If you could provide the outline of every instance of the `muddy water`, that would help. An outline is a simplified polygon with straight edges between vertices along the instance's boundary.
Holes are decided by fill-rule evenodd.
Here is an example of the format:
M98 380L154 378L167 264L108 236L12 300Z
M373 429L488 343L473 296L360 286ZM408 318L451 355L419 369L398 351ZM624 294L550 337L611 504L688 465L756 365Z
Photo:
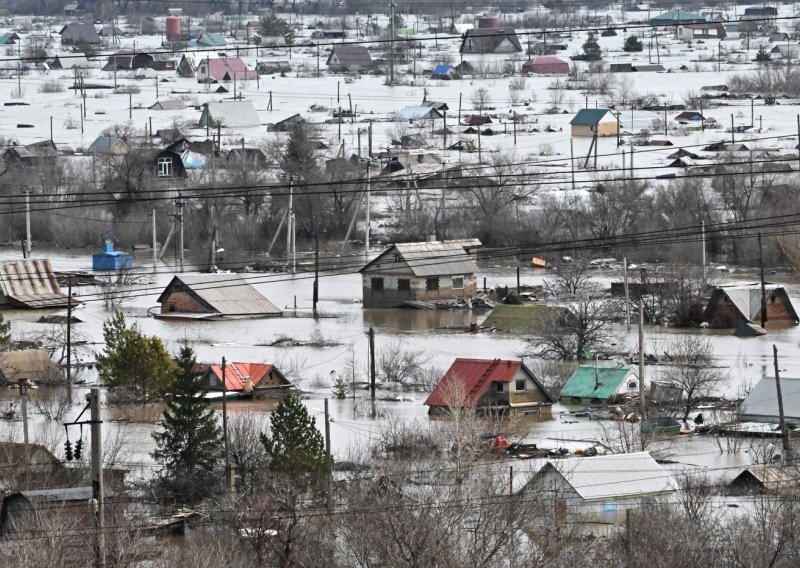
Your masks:
M179 322L155 320L147 312L157 306L157 296L173 275L167 265L160 265L150 284L142 285L122 307L128 318L149 334L159 335L173 352L183 340L193 342L199 361L214 362L225 356L228 361L268 361L289 372L299 387L311 394L306 403L321 424L323 402L337 373L345 373L349 360L356 360L356 381L365 379L367 346L366 329L375 327L377 349L400 341L408 348L427 353L431 365L445 370L455 357L513 358L524 352L526 345L522 340L493 333L469 334L469 324L485 319L485 310L363 310L360 304L361 284L359 275L326 276L320 283L319 319L310 317L312 282L308 274L248 275L250 282L276 305L286 310L283 318L212 322ZM779 346L780 366L785 376L800 376L800 329L795 327L769 328L767 337L739 339L727 331L648 328L645 335L648 353L664 353L675 334L688 333L710 339L718 364L728 370L729 379L722 391L730 396L755 383L764 374L772 374L772 344ZM378 401L379 420L373 420L366 392L358 392L356 400L331 400L332 440L336 456L344 457L351 449L375 442L382 423L401 420L428 420L423 403L426 393L384 393L382 398L403 399ZM669 441L664 451L686 463L722 471L748 461L747 454L732 456L722 453L712 440L695 437ZM75 288L82 303L74 312L83 322L75 326L76 333L88 342L89 350L102 348L102 323L110 314L92 289ZM565 409L556 406L554 421L530 424L528 438L565 440L602 437L602 424L580 420L573 424L560 413ZM150 424L106 423L107 437L123 436L130 461L150 467ZM34 412L31 436L61 451L64 428ZM48 328L35 320L49 312L9 311L4 314L14 322L15 334L24 334ZM91 260L89 252L71 255L61 252L48 255L56 270L89 270ZM517 285L513 269L496 267L482 271L489 287ZM613 328L620 351L636 351L637 333L618 325ZM252 411L268 413L274 402L239 402L230 404L231 413ZM522 284L539 285L546 274L539 270L522 270ZM269 344L286 337L302 341L314 340L315 345L276 347ZM21 430L18 422L0 422L0 437ZM15 390L0 394L0 405L16 396ZM0 251L0 259L18 258L16 251ZM798 286L787 284L791 296L798 300ZM79 377L92 383L96 379L91 372L85 372ZM614 275L598 274L598 281L607 283ZM657 377L661 369L647 367L651 377ZM69 417L73 419L83 404L77 404ZM141 259L146 271L150 258Z

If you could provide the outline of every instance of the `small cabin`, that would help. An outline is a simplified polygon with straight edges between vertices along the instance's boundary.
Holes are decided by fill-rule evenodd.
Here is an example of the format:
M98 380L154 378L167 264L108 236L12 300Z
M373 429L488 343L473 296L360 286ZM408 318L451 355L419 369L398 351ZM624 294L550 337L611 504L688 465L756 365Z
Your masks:
M103 251L99 253L93 254L92 258L93 270L97 271L101 271L130 269L132 266L132 258L130 254L120 251L115 250L113 240L106 239L103 246Z

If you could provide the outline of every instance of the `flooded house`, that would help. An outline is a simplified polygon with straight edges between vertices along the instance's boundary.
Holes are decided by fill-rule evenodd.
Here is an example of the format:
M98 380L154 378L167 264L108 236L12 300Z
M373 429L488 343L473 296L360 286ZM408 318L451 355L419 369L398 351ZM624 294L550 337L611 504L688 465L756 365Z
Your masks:
M0 384L16 385L21 382L25 382L33 384L40 383L57 383L63 380L61 369L54 363L46 351L39 349L27 349L29 350L7 351L0 354Z
M762 307L762 293L760 285L718 287L712 293L708 304L705 310L705 318L713 327L734 328L742 321L760 323ZM797 325L800 320L784 287L769 285L765 287L766 322L782 322Z
M43 488L49 485L65 483L69 477L67 469L63 464L52 452L42 445L10 442L1 442L0 447L0 492L18 487L24 481L29 488Z
M617 523L625 521L626 511L653 507L669 501L679 489L677 483L648 452L639 452L591 457L581 457L550 460L534 475L520 492L542 495L541 502L545 514L553 516L557 522Z
M606 367L594 365L580 365L570 377L561 389L559 400L564 403L573 404L600 404L611 403L628 397L639 396L639 380L633 368L628 366Z
M780 415L778 405L776 383L774 377L763 377L755 386L741 403L739 410L739 420L743 422L758 422L776 424L780 423ZM785 421L789 422L800 423L800 378L782 377L780 379Z
M735 495L752 494L782 493L794 491L798 488L798 482L796 468L792 467L783 467L764 465L754 465L744 470L731 481L727 488L728 492Z
M61 290L49 260L38 260L28 259L0 263L0 308L28 308L32 309L45 308L65 307L68 303L67 295Z
M572 137L614 136L618 133L620 126L619 120L610 109L581 109L570 122Z
M255 318L281 316L282 312L243 278L236 274L200 274L194 275L183 274L174 276L157 300L161 307L161 312L157 317L164 319L206 319Z
M225 386L223 390L223 373L222 366L218 364L198 365L196 370L202 379L203 383L209 390L235 392L250 394L255 394L292 388L292 384L281 371L271 364L265 363L230 362L226 364L225 373Z
M411 243L395 243L362 268L363 307L368 308L395 307L412 302L431 302L471 298L477 291L477 264L473 251L482 245L476 238L450 241L431 241Z
M551 419L551 406L555 401L542 384L520 360L483 359L457 358L424 403L429 409L429 414L441 414L452 408L468 407L482 413L521 413L535 416L540 419Z

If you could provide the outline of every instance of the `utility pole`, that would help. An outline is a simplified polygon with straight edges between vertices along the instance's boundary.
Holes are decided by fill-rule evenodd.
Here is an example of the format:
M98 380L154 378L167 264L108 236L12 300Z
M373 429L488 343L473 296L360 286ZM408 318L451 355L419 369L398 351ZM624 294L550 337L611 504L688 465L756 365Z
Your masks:
M183 272L184 268L184 202L180 193L179 193L176 201L176 205L178 209L177 215L178 225L178 256L180 272Z
M287 263L289 258L293 258L292 255L294 235L294 222L293 199L293 177L290 175L290 187L289 202L287 220L287 250L286 254L287 258ZM294 262L292 265L292 271L294 274Z
M780 382L778 360L778 351L776 345L773 344L773 351L775 378L776 390L778 405L781 434L783 450L783 461L786 466L790 461L791 448L789 442L789 434L786 427L782 393Z
M325 397L324 402L325 428L325 440L326 462L326 479L327 483L326 498L326 507L329 512L333 510L333 488L332 465L330 431L329 400Z
M30 194L31 190L29 186L25 186L23 190L25 194L26 216L26 241L25 248L26 256L30 258L31 252L31 227L30 204Z
M370 167L371 165L370 160L367 160L367 173L366 196L365 219L365 262L369 262L370 234L370 219L371 197L371 174Z
M643 302L640 295L639 306L639 342L638 346L639 350L639 386L640 408L641 418L640 423L641 427L640 432L642 451L645 449L645 442L643 434L646 412L646 405L644 385L645 374L644 361L644 317Z
M374 414L374 409L376 385L376 374L375 351L375 335L374 328L370 327L368 331L369 347L370 371L370 384L371 398L373 409L373 416Z
M631 328L630 294L629 291L628 266L627 260L626 256L623 260L624 276L624 290L625 296L626 318L626 327L629 332Z
M764 273L764 268L762 252L762 244L761 233L759 232L757 236L759 251L759 260L760 282L761 290L760 307L761 317L760 319L762 328L765 328L767 320L767 310L765 286Z
M103 473L102 452L102 424L100 407L99 388L91 388L88 396L90 409L91 434L92 482L93 507L96 506L95 517L96 538L95 543L95 567L105 567L105 533Z
M703 283L705 284L707 277L706 249L706 240L705 223L704 219L701 223L701 233L702 237L701 241L702 245L702 261L703 279Z
M319 293L319 241L318 237L319 229L319 223L316 219L315 226L315 256L314 277L312 298L313 312L313 316L317 318L317 308Z
M72 287L71 276L67 276L68 288L67 316L66 329L66 379L68 396L71 398L72 394L72 378L71 373L72 369L71 364L71 337L72 315Z
M227 396L226 373L227 364L226 359L223 355L221 364L222 386L223 395L222 400L223 422L223 436L225 459L225 468L226 484L232 491L234 478L233 478L230 460L230 455L227 430Z
M391 34L390 39L390 86L394 85L394 69L395 49L394 45L395 37L395 3L396 2L392 1L390 7L391 7L390 20L390 30Z
M570 157L571 179L571 188L574 192L575 188L575 171L574 154L573 141L574 140L570 139Z
M156 211L154 208L152 211L152 239L153 261L153 271L155 272L157 269L157 230L156 215Z
M18 385L20 393L20 400L23 423L23 439L25 447L24 458L24 464L26 467L30 466L29 451L29 438L28 415L27 404L28 398L27 394L28 380L22 377L18 382ZM25 477L29 476L29 472L26 472Z

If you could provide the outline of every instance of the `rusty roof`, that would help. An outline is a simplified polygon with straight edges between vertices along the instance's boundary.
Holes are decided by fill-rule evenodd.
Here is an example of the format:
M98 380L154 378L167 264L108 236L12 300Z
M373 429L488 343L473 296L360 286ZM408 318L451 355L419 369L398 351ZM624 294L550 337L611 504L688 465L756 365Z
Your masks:
M396 267L384 264L384 260L391 259L388 254L396 252L416 277L422 277L457 274L464 275L470 275L478 272L478 268L473 258L466 250L480 246L480 242L476 239L464 239L455 241L438 241L407 243L396 243L365 266L361 271L365 272L372 268L382 271L405 271L405 267L401 264Z
M182 274L174 277L157 300L160 304L174 291L189 291L198 297L210 308L208 312L226 316L277 316L282 315L282 311L273 304L238 274L198 274L194 275Z
M36 308L62 307L67 305L68 299L58 284L54 274L49 260L37 260L28 259L0 263L0 304L5 303L19 307Z
M258 363L230 362L226 365L225 382L225 388L229 391L243 391L247 382L249 382L256 388L263 379L273 373L283 382L288 385L291 383L271 364ZM209 371L221 382L222 374L221 365L213 364L208 366Z

